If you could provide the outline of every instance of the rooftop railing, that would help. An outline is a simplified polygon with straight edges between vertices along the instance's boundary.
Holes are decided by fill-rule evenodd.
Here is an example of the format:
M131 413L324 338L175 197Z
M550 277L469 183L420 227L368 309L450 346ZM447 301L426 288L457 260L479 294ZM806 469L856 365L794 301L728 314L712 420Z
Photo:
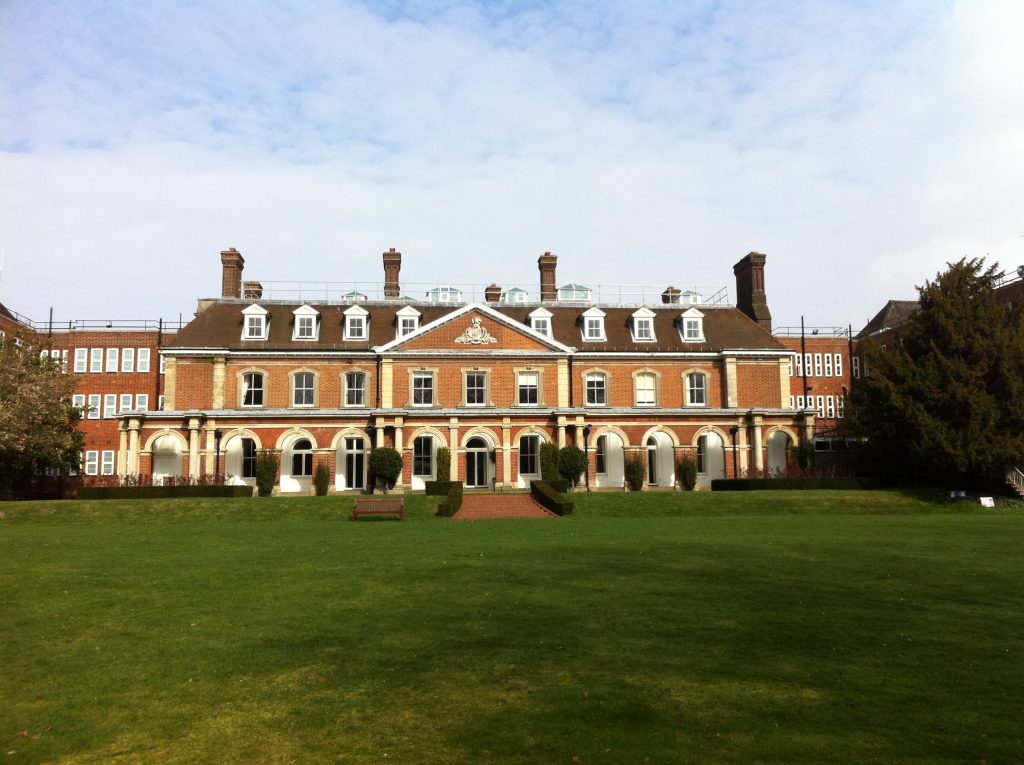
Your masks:
M773 331L773 336L790 337L798 337L802 336L811 337L815 336L820 337L845 338L849 336L848 328L844 327L826 326L815 326L817 327L806 326L802 328L798 326L792 327L790 326L776 327Z
M384 294L384 285L379 282L340 282L259 281L261 293L247 292L242 298L255 301L314 302L321 304L348 303L355 299L364 299L368 301L401 300L420 302L455 303L486 302L486 292L490 285L479 283L401 283L399 298L387 298ZM559 299L553 302L575 303L592 303L629 306L662 305L662 294L666 288L644 285L576 285L572 287L589 289L589 297L576 297ZM524 288L511 284L500 288L502 296L500 304L541 303L539 287ZM692 287L678 290L685 300L687 293L694 293L701 298L694 305L730 305L727 287L709 290Z
M183 319L165 320L153 319L79 319L56 321L34 321L20 316L21 321L37 333L79 331L100 331L104 330L119 331L156 331L162 328L163 332L175 332L189 322Z

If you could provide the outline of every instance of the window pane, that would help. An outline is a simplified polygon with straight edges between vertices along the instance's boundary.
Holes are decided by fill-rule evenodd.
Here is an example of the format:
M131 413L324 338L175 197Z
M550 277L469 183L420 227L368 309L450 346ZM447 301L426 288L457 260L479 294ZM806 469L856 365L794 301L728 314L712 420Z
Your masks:
M245 373L243 376L243 406L263 406L263 375L259 373Z
M600 374L592 374L587 376L586 381L586 400L588 405L604 405L606 401L605 377Z
M432 466L433 436L419 436L414 440L413 457L413 476L426 477L432 476Z
M533 372L521 372L519 375L519 405L535 405L539 403L539 373Z
M539 451L540 437L535 435L527 435L520 438L519 461L519 473L522 475L535 475L539 474Z
M346 406L365 406L365 374L360 372L348 372L345 377L346 385Z
M413 405L428 406L433 404L433 375L428 373L415 373L413 379Z
M314 374L311 372L299 372L294 375L294 389L293 404L296 406L312 406L314 403Z
M688 404L693 405L706 405L706 376L701 373L692 373L687 376L687 388Z
M466 401L467 405L474 405L481 406L486 403L485 378L485 373L474 372L466 374Z

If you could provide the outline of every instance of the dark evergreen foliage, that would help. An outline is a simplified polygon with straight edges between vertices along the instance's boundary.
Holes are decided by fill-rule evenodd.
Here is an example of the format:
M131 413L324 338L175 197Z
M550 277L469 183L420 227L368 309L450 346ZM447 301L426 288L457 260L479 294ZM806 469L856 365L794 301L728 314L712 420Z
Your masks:
M571 482L574 486L577 484L579 477L587 467L587 458L583 451L578 447L570 444L560 449L558 457L558 472L564 479Z
M369 458L369 469L372 475L384 483L384 491L386 492L388 487L393 487L402 470L402 458L398 451L389 447L379 447L372 451Z
M540 464L542 480L549 482L555 481L560 478L559 467L559 448L557 444L544 442L540 446Z
M451 450L446 447L441 447L437 450L436 457L437 466L436 470L437 482L450 482Z
M680 458L679 465L679 475L682 488L687 491L691 491L696 487L697 473L697 466L695 460L690 455L685 455Z
M256 467L256 482L259 496L264 497L271 496L273 488L277 481L278 461L276 453L273 449L264 449L257 452Z
M877 472L888 478L916 478L945 483L955 489L1001 482L1008 466L1024 464L1024 305L1011 306L997 301L993 289L998 273L997 266L985 267L984 260L963 258L920 288L920 309L899 328L899 339L884 350L876 343L865 341L866 377L853 390L853 421L860 434L867 437Z

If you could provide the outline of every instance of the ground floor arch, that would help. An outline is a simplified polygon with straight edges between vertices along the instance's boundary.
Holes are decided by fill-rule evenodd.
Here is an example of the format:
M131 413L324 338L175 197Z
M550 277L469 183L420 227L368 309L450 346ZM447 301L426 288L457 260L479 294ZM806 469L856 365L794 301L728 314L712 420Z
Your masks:
M646 482L650 486L672 487L675 483L675 452L672 438L666 433L662 431L654 431L648 434L644 442L647 469Z
M368 437L362 432L353 430L344 432L336 439L335 462L335 487L336 491L357 490L366 489L368 473L368 458L371 447Z
M622 488L624 484L624 448L626 444L622 434L612 430L606 430L596 437L594 445L595 477L595 486L599 488L609 487Z
M697 439L697 463L698 481L704 485L709 485L711 480L725 478L725 450L723 438L717 432L708 430L700 434Z
M790 436L784 430L778 429L770 433L767 440L767 469L770 475L785 475L788 465L788 457L792 443Z
M166 480L179 478L182 474L184 445L181 438L173 434L165 433L154 440L151 447L152 463L152 478L154 483L162 483Z

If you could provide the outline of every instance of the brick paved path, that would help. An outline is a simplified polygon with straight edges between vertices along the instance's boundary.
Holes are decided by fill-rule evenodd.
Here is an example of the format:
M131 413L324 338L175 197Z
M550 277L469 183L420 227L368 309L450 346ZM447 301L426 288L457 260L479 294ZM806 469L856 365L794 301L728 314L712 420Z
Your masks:
M469 494L464 496L460 509L453 517L456 520L500 519L513 518L557 518L558 516L541 506L527 493L482 495Z

